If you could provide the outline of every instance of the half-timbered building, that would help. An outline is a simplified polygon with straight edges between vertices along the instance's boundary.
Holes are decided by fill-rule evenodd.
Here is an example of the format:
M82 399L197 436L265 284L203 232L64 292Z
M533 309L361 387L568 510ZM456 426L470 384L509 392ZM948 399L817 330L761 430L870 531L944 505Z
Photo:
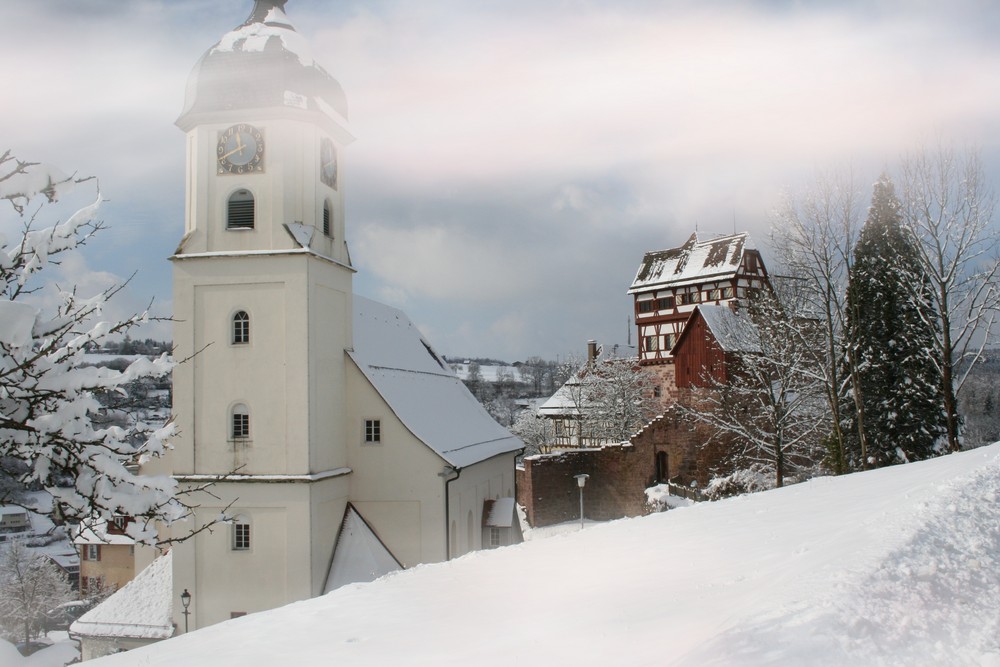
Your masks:
M724 304L752 300L761 290L770 289L769 277L759 252L753 245L749 233L741 233L701 241L696 232L680 247L646 253L628 292L634 298L634 313L638 336L638 358L641 365L655 372L661 380L659 391L665 404L677 399L673 350L695 308L700 304Z

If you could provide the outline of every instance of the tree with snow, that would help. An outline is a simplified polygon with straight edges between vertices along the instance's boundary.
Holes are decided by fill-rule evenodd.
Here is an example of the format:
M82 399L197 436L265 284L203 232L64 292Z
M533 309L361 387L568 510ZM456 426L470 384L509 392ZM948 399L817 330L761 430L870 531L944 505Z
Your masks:
M73 289L61 289L45 281L45 270L91 238L103 226L96 219L102 200L96 180L70 177L49 166L18 160L7 151L0 156L0 199L9 202L22 229L14 238L0 237L0 476L8 478L0 488L0 504L16 504L39 514L72 521L108 520L123 514L137 519L129 524L129 536L146 543L157 542L156 522L170 523L192 514L171 477L148 477L136 472L137 466L163 454L174 425L147 425L130 413L113 414L95 398L98 392L124 392L127 384L138 379L165 377L174 365L167 353L153 360L139 358L122 371L85 364L84 351L126 333L150 318L144 311L117 322L102 318L102 306L122 288L121 284L94 295L80 295ZM75 212L65 221L46 224L41 221L50 204L74 188L94 186L94 202ZM40 296L56 291L59 304L51 310L40 305ZM19 490L45 488L53 502L39 501L39 494L24 495Z
M936 444L945 431L940 370L935 362L933 351L938 319L914 235L902 224L901 203L888 176L884 175L876 182L869 214L855 249L848 286L845 343L857 361L858 382L852 385L852 400L845 402L845 412L856 466L867 468L927 458L934 454ZM858 446L860 431L864 433L865 448ZM857 420L858 405L862 406L864 421Z
M816 370L822 375L824 395L831 417L826 438L826 467L837 475L848 472L845 426L841 413L847 388L857 379L853 355L843 345L848 277L853 261L853 249L863 221L862 193L851 170L817 174L814 184L798 197L787 195L772 216L772 243L785 272L797 279L805 316L815 319L814 339L820 363ZM857 419L863 422L863 411L857 411ZM861 448L867 446L861 431Z
M45 556L29 549L19 540L14 540L0 549L0 622L7 637L22 638L27 643L35 633L37 621L43 613L71 599L72 590L64 574Z
M542 452L547 440L546 420L535 411L526 409L521 411L509 430L525 444L524 456L536 455Z
M593 362L584 369L581 375L583 390L582 430L594 440L600 442L626 442L658 413L661 404L654 396L655 379L649 371L638 365L636 358L610 358Z
M733 474L731 481L768 476L776 487L782 487L790 475L809 475L815 470L821 458L821 439L831 419L825 396L825 376L822 369L822 348L816 319L801 316L801 304L797 300L798 290L789 290L782 298L768 290L740 311L731 311L726 325L731 333L731 364L724 381L707 372L698 387L677 406L695 421L711 426L713 435L704 446L725 448Z
M938 320L932 340L935 361L939 367L949 449L956 452L961 448L959 398L971 370L993 340L1000 301L1000 233L994 219L996 201L994 192L988 187L979 154L972 152L960 155L947 147L933 153L926 151L912 154L903 161L903 209L901 213L904 224L918 241L916 247L923 270L930 285L929 294Z

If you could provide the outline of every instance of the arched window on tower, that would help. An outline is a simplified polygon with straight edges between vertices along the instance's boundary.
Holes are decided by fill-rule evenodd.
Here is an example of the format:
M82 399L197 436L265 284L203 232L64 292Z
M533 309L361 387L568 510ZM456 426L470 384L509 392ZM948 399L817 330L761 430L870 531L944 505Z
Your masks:
M246 311L240 310L233 316L232 325L232 344L249 344L250 318Z
M250 438L249 409L245 404L240 403L233 406L231 415L230 434L231 439L235 441L245 441Z
M255 225L255 204L253 195L249 190L241 189L233 193L228 200L227 215L227 229L253 229Z
M332 215L330 201L325 201L323 208L323 227L322 225L323 233L327 236L332 236Z

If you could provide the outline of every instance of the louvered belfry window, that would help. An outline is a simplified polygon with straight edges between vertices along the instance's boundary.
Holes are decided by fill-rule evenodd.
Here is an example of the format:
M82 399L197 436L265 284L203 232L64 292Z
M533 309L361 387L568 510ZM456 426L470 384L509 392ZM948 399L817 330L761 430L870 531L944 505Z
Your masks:
M329 202L325 202L323 209L323 233L328 236L332 235L331 234L331 211Z
M254 199L252 194L248 190L242 189L237 191L229 198L227 214L227 229L253 229L255 221Z

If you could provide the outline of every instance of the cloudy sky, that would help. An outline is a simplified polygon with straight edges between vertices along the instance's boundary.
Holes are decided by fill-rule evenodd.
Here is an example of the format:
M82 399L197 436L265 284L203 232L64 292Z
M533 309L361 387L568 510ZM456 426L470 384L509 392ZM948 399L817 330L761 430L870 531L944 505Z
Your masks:
M316 58L345 87L355 141L341 161L357 293L403 308L442 354L518 359L581 354L589 337L608 345L627 345L631 305L626 293L644 252L680 245L696 227L703 234L750 230L766 254L771 211L782 191L799 192L821 170L851 167L868 183L903 153L939 141L981 149L995 186L1000 165L1000 7L990 0L833 2L760 1L526 0L469 3L456 0L290 0L285 11L312 45ZM172 310L169 261L183 230L183 133L172 124L181 110L186 77L201 54L250 14L252 0L24 0L4 3L0 30L1 150L100 178L107 230L64 272L83 286L139 272L118 308L143 307L148 300L164 315Z

